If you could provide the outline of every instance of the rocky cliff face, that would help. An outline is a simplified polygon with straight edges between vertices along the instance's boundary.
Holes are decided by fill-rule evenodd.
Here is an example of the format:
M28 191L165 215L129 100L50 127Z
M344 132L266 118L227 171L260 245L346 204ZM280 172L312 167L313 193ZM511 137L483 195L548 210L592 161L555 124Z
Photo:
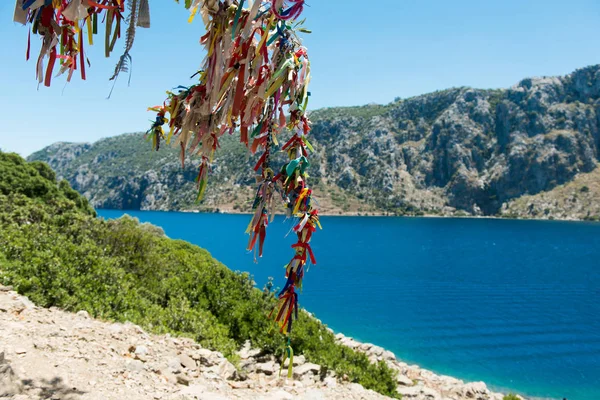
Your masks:
M577 174L590 172L597 167L600 144L600 66L590 66L563 77L527 78L507 90L484 90L468 88L455 88L381 105L322 109L310 114L313 121L312 142L316 149L310 172L326 210L332 212L363 212L376 211L403 214L453 214L496 215L504 213L511 201L525 195L535 195L571 181ZM148 146L144 147L138 134L104 140L93 144L55 144L30 157L46 161L98 207L145 209L195 209L193 182L197 167L192 160L182 171L172 149L151 154ZM247 172L255 160L231 139L225 142L217 159L206 202L202 207L247 210L252 192L253 175Z

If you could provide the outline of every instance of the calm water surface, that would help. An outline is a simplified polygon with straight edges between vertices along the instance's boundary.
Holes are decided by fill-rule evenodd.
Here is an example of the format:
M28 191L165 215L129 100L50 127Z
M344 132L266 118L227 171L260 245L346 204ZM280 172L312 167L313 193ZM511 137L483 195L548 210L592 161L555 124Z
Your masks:
M336 331L390 349L401 359L434 371L468 380L482 380L495 388L506 388L526 395L574 400L600 400L600 224L546 221L371 217L322 217L324 230L316 233L312 245L318 264L310 267L305 277L300 303ZM250 271L261 288L271 275L277 287L284 284L283 267L292 256L293 235L285 237L292 224L280 217L268 229L264 257L255 265L252 254L245 251L247 237L244 232L250 216L164 212L126 212L142 220L161 226L169 237L183 239L205 248L233 270ZM123 215L122 211L100 210L102 218L115 218Z

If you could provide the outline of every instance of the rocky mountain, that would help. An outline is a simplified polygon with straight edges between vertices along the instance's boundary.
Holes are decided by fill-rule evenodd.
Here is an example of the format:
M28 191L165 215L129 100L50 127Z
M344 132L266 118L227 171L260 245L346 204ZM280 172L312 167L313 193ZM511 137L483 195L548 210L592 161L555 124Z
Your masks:
M313 123L312 142L316 150L309 172L324 211L332 213L370 213L466 215L496 215L545 218L597 218L597 185L585 185L592 210L578 203L561 198L563 191L553 190L597 169L600 153L600 65L583 68L563 77L526 78L509 89L493 90L455 88L406 99L398 99L387 105L319 109L310 113ZM175 157L176 149L164 149L155 154L143 143L141 134L130 134L102 140L92 144L57 143L32 155L29 159L46 161L98 208L182 210L191 209L212 209L248 211L253 192L251 167L258 157L251 155L232 138L224 141L216 159L206 200L200 205L195 204L194 180L198 163L191 159L183 170ZM546 193L551 205L538 205L532 197Z

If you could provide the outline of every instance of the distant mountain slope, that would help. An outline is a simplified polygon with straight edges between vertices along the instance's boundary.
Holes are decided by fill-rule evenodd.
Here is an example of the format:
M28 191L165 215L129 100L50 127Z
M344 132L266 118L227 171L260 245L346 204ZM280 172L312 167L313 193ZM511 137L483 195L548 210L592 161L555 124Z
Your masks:
M528 78L506 90L490 90L455 88L397 101L386 105L321 109L310 113L313 121L312 140L316 150L309 172L325 211L336 213L379 211L401 214L455 214L532 216L507 207L507 203L524 195L534 195L571 181L577 174L591 172L598 165L600 144L600 66L591 66L562 77ZM206 201L200 206L194 204L194 182L198 163L192 159L182 171L172 148L155 153L142 143L140 134L129 134L99 141L93 144L54 144L32 155L29 159L46 161L97 207L131 209L201 209L248 210L253 191L253 176L248 172L257 158L251 155L232 138L223 142L217 158ZM569 210L557 209L544 216L569 214ZM561 207L571 207L566 201Z

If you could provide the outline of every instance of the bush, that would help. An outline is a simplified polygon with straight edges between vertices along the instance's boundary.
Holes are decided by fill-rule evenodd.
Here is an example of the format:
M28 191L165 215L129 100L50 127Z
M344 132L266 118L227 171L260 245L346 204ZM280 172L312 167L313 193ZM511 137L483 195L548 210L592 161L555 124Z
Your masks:
M516 395L512 393L508 393L510 394L504 396L503 399L504 400L520 400L520 398Z
M84 310L99 318L118 321L131 321L155 333L169 333L192 337L204 346L222 352L235 363L235 351L247 340L271 353L281 354L284 338L266 317L276 301L271 289L257 290L250 275L232 271L211 257L207 251L184 241L168 239L161 229L129 217L106 221L97 218L85 199L63 182L56 184L52 170L40 163L26 163L17 155L0 153L0 283L12 285L20 293L28 296L39 305L47 307L56 306L72 311ZM318 364L382 394L397 396L394 373L383 363L371 364L365 355L335 343L333 335L324 325L300 312L300 320L295 326L291 341L295 352Z

